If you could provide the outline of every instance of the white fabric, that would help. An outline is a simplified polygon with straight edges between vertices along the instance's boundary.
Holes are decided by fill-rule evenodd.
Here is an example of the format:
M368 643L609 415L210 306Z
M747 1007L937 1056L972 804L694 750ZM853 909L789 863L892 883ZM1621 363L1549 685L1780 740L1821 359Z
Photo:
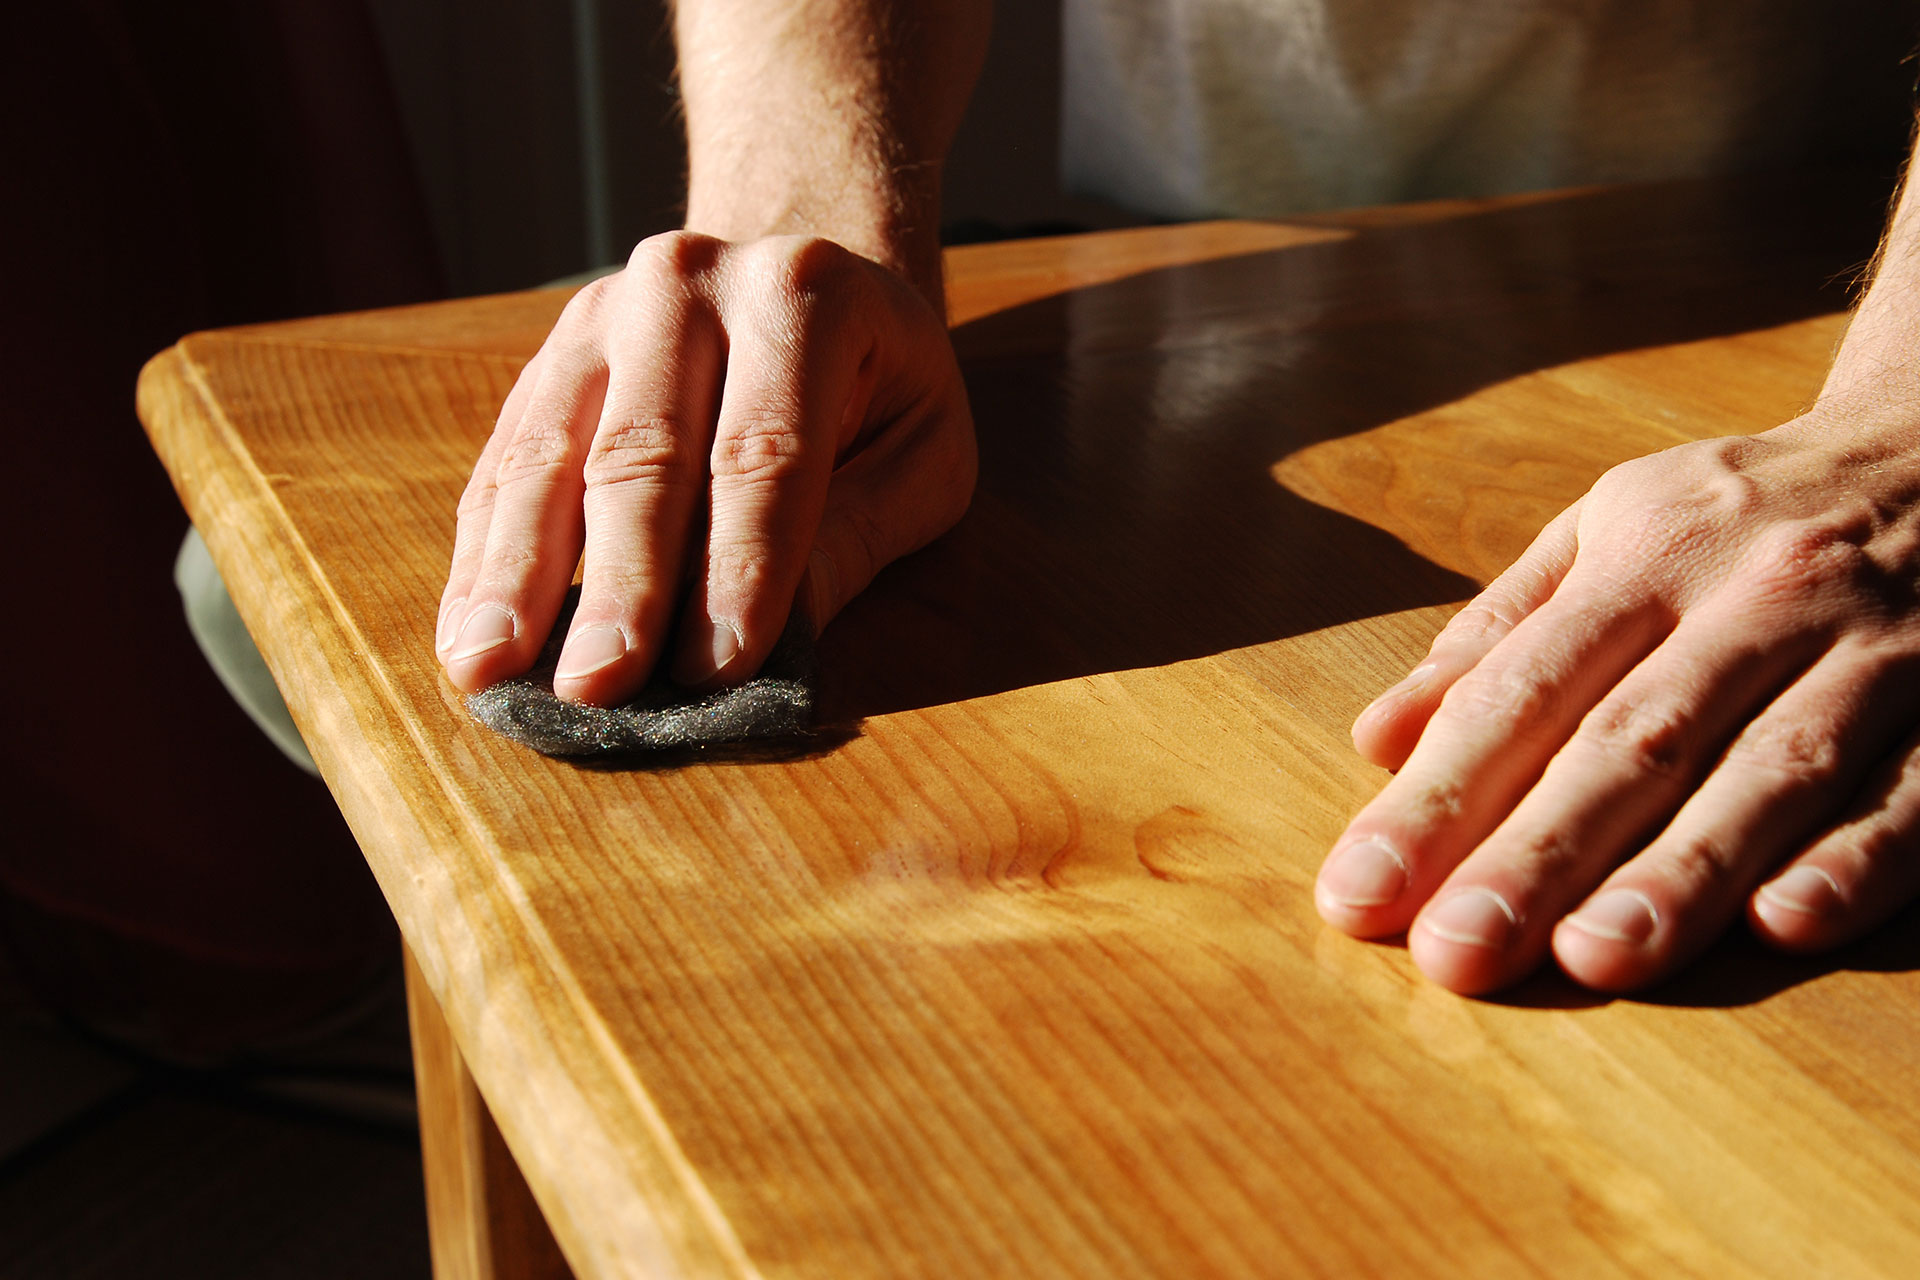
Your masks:
M1308 209L1709 173L1797 160L1824 145L1904 132L1900 63L1913 38L1915 4L1878 0L1064 0L1063 166L1068 187L1164 217L1269 216Z

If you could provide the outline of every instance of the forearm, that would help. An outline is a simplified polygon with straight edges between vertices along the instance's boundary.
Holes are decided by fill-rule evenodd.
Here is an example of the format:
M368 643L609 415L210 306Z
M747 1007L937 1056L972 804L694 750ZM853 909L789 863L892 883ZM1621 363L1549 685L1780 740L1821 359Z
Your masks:
M1871 280L1836 355L1818 401L1822 408L1841 411L1855 418L1871 420L1887 414L1913 421L1920 402L1920 188L1910 159L1906 178L1874 264Z
M906 276L937 305L942 302L938 241L940 170L985 53L991 0L679 0L674 19L690 154L687 228L730 240L796 232L831 239Z

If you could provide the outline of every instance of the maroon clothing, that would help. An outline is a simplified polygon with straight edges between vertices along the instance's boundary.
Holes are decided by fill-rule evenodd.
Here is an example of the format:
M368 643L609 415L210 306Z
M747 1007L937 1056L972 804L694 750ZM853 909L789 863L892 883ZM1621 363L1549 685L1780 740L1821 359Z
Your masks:
M188 636L170 569L187 521L131 410L142 361L194 328L435 297L440 275L371 24L357 0L194 0L166 5L93 0L22 7L0 45L0 369L5 373L5 597L15 616L6 628L5 838L0 840L0 932L47 997L106 1027L159 1035L195 1052L299 1022L350 995L392 950L392 926L326 789L284 761L227 696Z

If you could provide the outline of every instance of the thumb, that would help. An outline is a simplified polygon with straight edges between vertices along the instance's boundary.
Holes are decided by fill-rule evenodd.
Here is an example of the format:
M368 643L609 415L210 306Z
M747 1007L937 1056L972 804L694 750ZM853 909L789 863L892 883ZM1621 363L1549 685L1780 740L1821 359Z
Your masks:
M890 562L923 546L954 525L968 507L977 475L977 453L970 422L962 409L956 418L948 413L911 428L881 433L835 471L810 554L802 595L816 630L821 629Z

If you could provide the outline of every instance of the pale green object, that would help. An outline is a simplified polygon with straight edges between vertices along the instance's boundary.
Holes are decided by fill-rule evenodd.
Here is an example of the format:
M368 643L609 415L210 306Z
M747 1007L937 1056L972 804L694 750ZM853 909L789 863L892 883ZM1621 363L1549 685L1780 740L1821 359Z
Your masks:
M318 778L318 770L287 709L279 689L239 615L197 529L190 528L176 556L174 579L181 596L190 632L223 686L265 735L294 764ZM621 269L614 263L553 281L543 287L578 287Z
M190 528L177 554L173 577L182 599L189 630L213 670L231 696L276 747L297 766L318 778L319 772L286 707L285 702L265 662L242 621L197 529Z

